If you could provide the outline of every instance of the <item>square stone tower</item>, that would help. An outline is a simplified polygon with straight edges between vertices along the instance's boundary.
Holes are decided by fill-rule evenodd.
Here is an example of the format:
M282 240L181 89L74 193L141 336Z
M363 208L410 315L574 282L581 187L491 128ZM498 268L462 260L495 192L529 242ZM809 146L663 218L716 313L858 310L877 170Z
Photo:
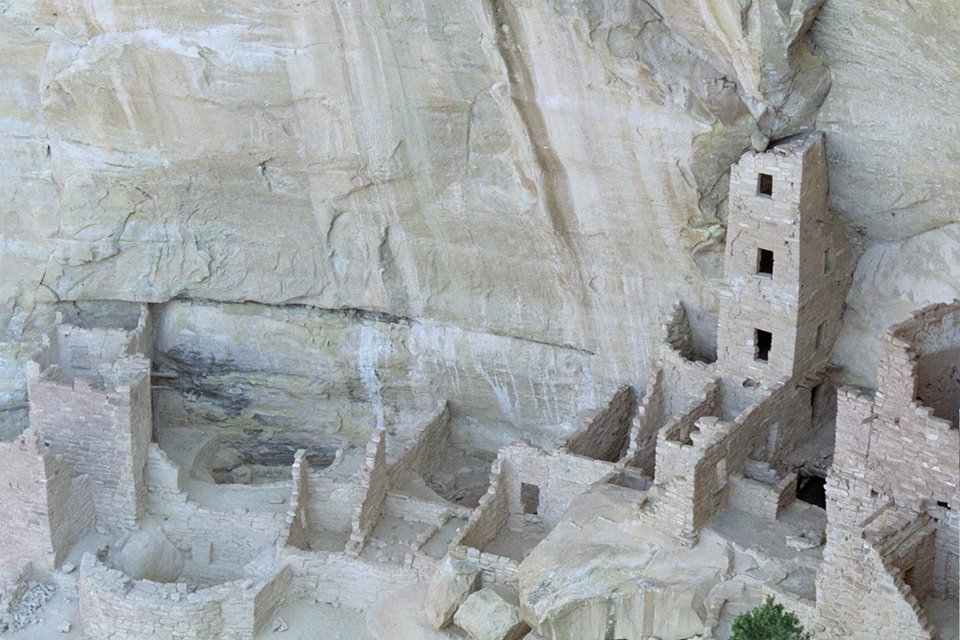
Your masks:
M724 264L725 289L722 294L718 333L718 361L723 375L766 384L816 371L828 363L830 351L840 328L840 319L848 275L845 236L829 210L828 185L824 134L817 132L791 139L762 153L746 153L731 169L729 212Z
M61 455L73 473L89 477L97 519L105 524L126 529L134 527L145 513L146 499L145 471L148 446L152 437L150 362L140 351L146 311L135 329L77 326L63 323L60 318L27 368L30 426L54 455Z

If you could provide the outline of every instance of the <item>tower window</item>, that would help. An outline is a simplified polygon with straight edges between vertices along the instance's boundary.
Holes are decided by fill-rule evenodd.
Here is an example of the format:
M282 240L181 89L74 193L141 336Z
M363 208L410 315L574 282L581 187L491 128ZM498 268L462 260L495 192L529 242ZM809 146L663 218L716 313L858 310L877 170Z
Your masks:
M773 177L771 174L759 173L758 177L757 194L765 196L772 197L773 189Z
M774 259L774 255L772 250L760 248L759 247L757 255L756 274L773 275Z
M765 362L769 360L769 354L772 344L772 333L759 329L755 329L755 359L761 361Z
M830 273L834 267L834 259L831 250L828 248L824 249L823 256L823 273L826 274Z
M826 321L819 324L816 331L815 342L815 348L819 349L822 347L825 328Z

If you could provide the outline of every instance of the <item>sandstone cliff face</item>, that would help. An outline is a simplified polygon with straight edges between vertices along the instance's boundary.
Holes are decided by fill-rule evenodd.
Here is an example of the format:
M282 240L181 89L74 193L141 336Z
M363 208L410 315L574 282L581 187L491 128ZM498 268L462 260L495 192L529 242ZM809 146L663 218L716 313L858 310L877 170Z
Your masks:
M0 3L0 164L0 269L0 403L16 410L24 395L22 365L59 303L110 300L163 302L176 298L323 309L362 309L410 320L436 357L437 380L411 380L406 389L458 396L465 417L491 416L478 430L507 425L519 431L562 421L561 413L589 406L623 382L644 383L665 313L678 298L688 303L701 343L711 343L725 218L726 169L743 151L816 126L828 131L833 204L865 253L850 294L847 329L837 356L851 378L868 380L872 356L859 345L917 305L958 295L958 157L960 18L947 0L860 3L853 0L650 0L486 0L222 1L14 0ZM407 350L408 335L385 329L386 351ZM295 341L277 340L270 349L300 353Z

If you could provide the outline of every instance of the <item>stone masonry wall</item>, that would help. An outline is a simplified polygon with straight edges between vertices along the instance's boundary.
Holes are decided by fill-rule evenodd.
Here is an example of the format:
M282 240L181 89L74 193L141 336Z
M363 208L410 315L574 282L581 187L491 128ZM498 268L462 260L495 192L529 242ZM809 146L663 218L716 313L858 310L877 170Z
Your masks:
M884 350L878 368L878 389L885 391L884 401L890 413L906 410L912 400L932 409L935 416L946 420L956 429L960 424L960 339L960 299L952 302L932 305L915 313L911 318L891 328L886 338Z
M859 526L832 523L828 518L827 542L817 582L817 601L821 622L827 629L827 637L841 637L853 640L873 640L878 637L911 640L929 640L934 636L919 601L905 581L902 572L889 562L889 549L884 549L882 527L869 521ZM897 541L907 540L918 520L913 516L892 519L890 528L896 535ZM885 507L871 518L881 518L897 510Z
M518 560L487 552L483 552L476 548L459 545L451 547L450 554L451 556L472 564L481 569L481 587L486 588L504 588L516 591L518 587L520 573Z
M369 610L389 594L426 578L410 568L392 564L376 563L341 552L330 552L303 551L292 547L284 547L278 550L278 561L290 567L293 577L288 597L292 599L310 598L324 603L337 604L341 603L364 610ZM369 589L370 584L378 585L376 589Z
M71 384L58 381L54 366L42 374L36 366L28 367L28 383L30 407L30 423L44 441L49 442L53 452L63 456L74 472L90 476L97 516L107 524L126 528L133 527L144 513L145 499L144 471L146 460L146 446L152 434L150 400L149 361L141 358L129 357L117 362L108 370L101 370L101 374L114 379L103 380L108 386L101 388L94 382L77 377Z
M960 431L948 420L936 416L933 409L917 401L919 366L925 352L940 353L960 344L960 331L955 320L960 317L960 302L949 305L935 305L922 310L888 332L878 367L876 394L846 386L838 392L836 438L833 466L826 484L828 524L824 563L818 581L818 600L822 617L836 632L866 635L865 630L881 631L891 637L930 638L921 601L928 592L942 598L957 600L960 528L956 515L960 499L960 481L957 470L960 453ZM911 526L918 531L913 541L905 537ZM870 603L869 608L853 604L849 599ZM890 536L899 536L904 542L888 543ZM899 519L883 524L894 513Z
M351 530L353 511L360 498L360 493L353 478L338 479L328 474L330 467L321 471L310 469L307 475L307 517L313 530L320 530L342 534L346 540Z
M133 579L100 563L91 554L86 554L81 564L79 581L80 609L85 631L102 640L141 640L149 638L168 640L206 640L210 638L222 638L226 640L252 640L259 629L272 618L292 578L291 570L284 565L276 566L261 578L247 578L203 589L192 590L184 584L163 584Z
M478 506L472 513L467 523L463 528L459 536L455 537L452 544L480 549L484 548L491 542L506 528L509 515L507 489L504 471L505 461L501 455L491 464L490 480L487 491L480 499Z
M716 409L716 402L705 401L694 407L694 412L671 422L661 430L657 446L656 484L661 487L661 493L653 505L655 520L679 538L689 543L695 540L700 528L726 504L729 476L742 474L749 456L766 450L771 425L779 425L786 430L798 430L794 422L808 420L809 392L785 379L765 390L760 400L742 412L732 421L721 421L707 411L711 405ZM680 441L691 415L701 414L688 433L688 441ZM770 498L780 502L781 497L778 493Z
M310 541L310 525L308 513L309 498L308 493L308 480L309 464L306 458L306 450L300 449L295 452L291 471L293 484L291 494L290 507L286 516L284 531L281 535L279 543L282 547L289 545L302 549L309 549Z
M584 492L590 485L608 480L617 474L617 466L613 463L569 454L551 453L524 443L516 443L502 448L500 454L504 458L503 475L510 521L507 525L518 529L524 520L525 513L522 498L522 484L535 485L539 490L539 507L536 515L550 528L555 527L573 499Z
M386 495L390 487L386 458L386 431L380 428L372 436L367 445L365 457L360 469L357 482L362 498L353 511L351 534L346 550L352 554L359 554L369 539L382 514Z
M773 485L740 475L732 475L729 480L730 489L728 498L730 506L771 521L777 519L785 507L796 499L796 474L790 473Z
M400 487L414 475L418 475L426 481L430 479L442 463L443 455L450 433L450 410L447 402L443 401L421 425L417 425L413 431L415 439L393 458L392 454L388 456L389 466L389 484L391 489Z
M567 453L616 463L627 448L631 422L636 412L636 394L631 386L622 386L607 405L587 418L584 425L576 430L568 439L564 449Z
M75 542L92 526L94 514L88 477L73 477L63 459L53 455L29 428L12 442L0 444L0 504L4 505L3 515L0 519L0 573L15 576L28 561L36 567L51 570L61 562Z
M191 501L180 487L179 471L155 443L149 446L148 481L148 513L157 518L165 536L189 558L182 578L201 584L213 584L238 578L240 569L266 548L275 546L284 525L285 514L258 512L243 508L219 511L203 507Z
M644 395L636 414L632 421L628 441L628 449L622 461L626 465L638 468L650 478L654 477L655 468L657 436L666 419L664 403L664 378L662 369L658 368L647 385Z
M701 417L718 415L720 411L721 388L718 380L713 380L704 387L699 397L683 411L671 417L658 433L656 449L655 476L658 482L667 482L675 475L676 469L683 468L681 464L678 468L677 456L682 447L692 444L690 437L696 427L696 423Z

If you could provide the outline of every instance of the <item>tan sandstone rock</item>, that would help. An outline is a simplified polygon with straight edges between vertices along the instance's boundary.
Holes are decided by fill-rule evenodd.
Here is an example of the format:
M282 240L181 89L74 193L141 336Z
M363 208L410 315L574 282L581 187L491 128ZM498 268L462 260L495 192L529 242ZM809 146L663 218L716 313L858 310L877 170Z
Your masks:
M518 640L526 635L530 628L520 619L518 608L508 602L491 588L484 588L471 595L460 607L454 617L456 624L469 633L474 640Z
M424 603L424 612L428 622L436 628L440 629L452 624L457 608L479 587L480 570L476 565L448 556L437 570L429 582Z

